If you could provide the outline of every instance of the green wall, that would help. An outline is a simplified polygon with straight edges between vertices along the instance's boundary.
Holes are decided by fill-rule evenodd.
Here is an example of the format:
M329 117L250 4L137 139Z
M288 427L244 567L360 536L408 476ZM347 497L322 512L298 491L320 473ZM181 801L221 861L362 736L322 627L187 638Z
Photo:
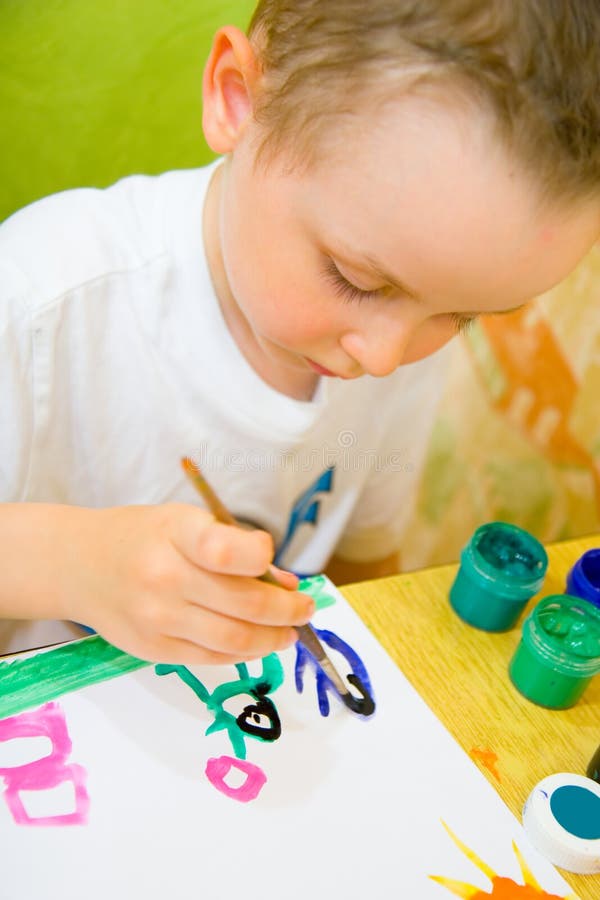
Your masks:
M131 172L155 173L169 168L195 166L212 158L201 132L201 74L215 28L230 23L246 27L255 0L0 0L0 220L34 199L65 188L84 185L104 186Z

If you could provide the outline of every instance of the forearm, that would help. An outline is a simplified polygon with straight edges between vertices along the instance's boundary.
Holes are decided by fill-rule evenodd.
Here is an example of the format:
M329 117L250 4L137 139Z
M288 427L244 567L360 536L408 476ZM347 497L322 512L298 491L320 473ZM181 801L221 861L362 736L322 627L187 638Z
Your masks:
M69 592L67 588L70 569L83 564L77 547L90 519L96 511L63 505L35 503L0 504L0 543L2 562L0 568L0 617L26 619L69 618Z

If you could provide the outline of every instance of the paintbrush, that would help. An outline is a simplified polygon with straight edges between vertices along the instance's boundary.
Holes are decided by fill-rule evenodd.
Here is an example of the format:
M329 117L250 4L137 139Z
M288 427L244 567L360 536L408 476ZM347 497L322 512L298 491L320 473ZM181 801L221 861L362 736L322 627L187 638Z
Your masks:
M293 626L297 632L301 642L314 658L333 684L346 706L352 710L363 715L370 715L374 710L374 702L358 677L351 673L347 679L363 694L360 698L351 693L346 684L327 655L325 650L314 630L310 624L299 626ZM240 525L220 500L195 463L188 457L184 457L181 461L182 468L189 479L206 503L216 520L224 524L240 527ZM283 587L270 569L258 578L259 580Z

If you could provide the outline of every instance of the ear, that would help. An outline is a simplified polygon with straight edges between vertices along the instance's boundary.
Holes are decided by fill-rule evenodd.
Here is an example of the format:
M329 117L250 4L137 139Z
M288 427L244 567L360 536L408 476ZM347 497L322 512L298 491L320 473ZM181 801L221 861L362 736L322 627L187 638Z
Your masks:
M224 154L232 151L252 113L252 100L259 77L259 68L255 53L246 35L235 26L227 26L217 30L204 72L203 81L203 131L209 146L217 153Z

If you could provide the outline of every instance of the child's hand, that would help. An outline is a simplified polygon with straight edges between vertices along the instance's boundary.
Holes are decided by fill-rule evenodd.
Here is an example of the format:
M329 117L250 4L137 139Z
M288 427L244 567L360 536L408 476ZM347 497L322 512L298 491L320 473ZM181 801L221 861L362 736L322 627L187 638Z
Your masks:
M272 538L266 532L245 530L217 523L211 514L192 505L168 504L157 506L137 506L95 510L78 510L85 520L75 534L66 593L66 616L94 628L110 642L143 659L174 664L222 664L255 658L286 648L298 638L292 626L306 623L314 611L314 602L307 596L293 590L298 582L292 574L276 571L277 578L292 591L257 580L268 568L273 556Z

